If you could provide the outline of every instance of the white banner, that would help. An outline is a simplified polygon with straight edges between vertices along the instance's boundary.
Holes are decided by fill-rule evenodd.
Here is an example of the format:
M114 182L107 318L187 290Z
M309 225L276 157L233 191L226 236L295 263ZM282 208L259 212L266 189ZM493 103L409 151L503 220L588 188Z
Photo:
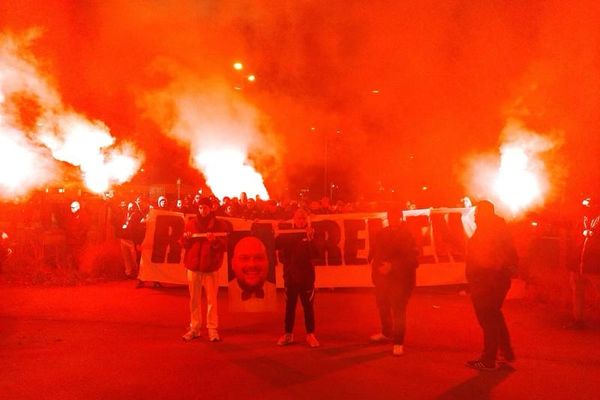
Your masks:
M370 266L368 260L372 237L384 226L386 213L357 213L350 214L315 215L310 218L315 232L315 242L319 251L319 257L316 261L316 287L372 287ZM471 234L473 227L472 209L456 208L412 210L404 211L404 218L420 249L420 265L417 271L417 286L423 286L457 284L464 283L464 255L467 233ZM139 278L144 281L155 281L179 284L187 284L181 241L186 218L194 218L180 213L152 209L149 215L142 253ZM273 248L275 238L291 226L291 221L261 220L257 221L232 218L219 218L228 224L231 232L228 247L228 253L219 272L219 284L226 287L234 275L231 264L233 239L248 235L259 236L267 248L271 265L268 281L274 281L277 287L283 287L283 271Z

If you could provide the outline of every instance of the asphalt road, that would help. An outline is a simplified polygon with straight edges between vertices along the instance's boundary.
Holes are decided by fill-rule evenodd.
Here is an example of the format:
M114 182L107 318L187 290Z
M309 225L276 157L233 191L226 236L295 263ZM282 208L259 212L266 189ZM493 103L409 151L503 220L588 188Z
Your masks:
M0 284L0 398L9 399L388 399L600 399L600 327L597 322L581 332L562 328L567 318L565 311L523 300L508 300L504 308L518 358L513 370L505 368L489 372L479 372L465 367L464 362L477 356L481 345L481 335L468 298L454 288L418 289L409 303L408 328L404 356L392 357L390 344L370 344L367 337L378 330L377 315L372 293L369 289L319 290L315 302L318 336L323 346L313 349L305 345L302 313L298 312L295 332L299 343L279 348L275 343L282 330L283 298L279 292L279 312L271 314L241 314L227 312L227 290L220 290L220 330L223 342L210 344L205 337L185 344L181 339L188 321L186 287L135 289L133 280L93 285L72 287L14 287Z

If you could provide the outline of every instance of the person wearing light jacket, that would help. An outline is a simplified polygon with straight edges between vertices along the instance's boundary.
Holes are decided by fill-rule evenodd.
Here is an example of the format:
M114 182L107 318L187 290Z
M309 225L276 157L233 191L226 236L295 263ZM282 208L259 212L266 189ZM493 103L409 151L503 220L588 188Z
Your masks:
M218 308L217 304L218 282L217 270L221 267L226 246L224 238L215 233L226 231L211 210L211 206L209 198L202 198L197 205L197 215L195 219L191 219L187 224L184 233L184 246L186 250L184 258L184 265L187 269L187 274L190 297L190 323L189 330L181 337L186 341L190 341L199 337L202 325L201 302L202 287L205 287L207 306L206 325L209 341L214 342L221 340L218 331Z

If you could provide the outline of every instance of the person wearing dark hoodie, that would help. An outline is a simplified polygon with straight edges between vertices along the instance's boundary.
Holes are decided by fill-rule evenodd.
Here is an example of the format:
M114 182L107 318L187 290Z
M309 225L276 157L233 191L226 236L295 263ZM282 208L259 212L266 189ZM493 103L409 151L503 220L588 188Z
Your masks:
M277 342L278 346L288 345L294 342L293 330L294 326L296 305L299 298L303 307L306 332L306 341L310 347L319 347L320 345L314 334L315 327L314 308L313 304L315 291L315 269L313 261L317 254L317 250L313 242L314 230L310 225L307 212L301 208L295 212L293 219L293 229L300 232L288 233L283 232L277 237L275 246L279 253L279 258L283 266L283 272L286 300L284 333Z
M414 239L402 219L402 210L394 208L387 212L388 225L379 232L374 241L372 263L372 279L374 284L376 301L381 323L381 331L371 336L370 340L374 342L384 342L389 341L393 342L392 355L397 356L404 354L404 342L406 327L406 314L408 303L416 283L416 270L418 266L418 253Z
M476 228L473 235L467 242L466 267L466 275L476 316L483 333L483 350L480 358L467 362L466 366L479 370L495 370L498 353L502 356L500 362L507 363L514 361L515 357L511 343L509 333L502 310L502 306L511 284L511 277L517 266L517 253L508 227L504 219L495 214L494 204L484 199L478 203L475 210L475 220Z
M184 265L187 269L187 274L190 297L190 321L189 330L181 337L186 341L190 341L199 337L202 324L201 302L202 288L205 289L207 305L206 325L209 341L214 342L221 340L218 331L218 309L217 304L218 282L218 271L222 264L224 252L226 247L224 238L217 233L226 231L211 209L211 201L207 198L202 198L197 204L197 214L195 219L191 219L185 227L183 244L186 250L184 258Z

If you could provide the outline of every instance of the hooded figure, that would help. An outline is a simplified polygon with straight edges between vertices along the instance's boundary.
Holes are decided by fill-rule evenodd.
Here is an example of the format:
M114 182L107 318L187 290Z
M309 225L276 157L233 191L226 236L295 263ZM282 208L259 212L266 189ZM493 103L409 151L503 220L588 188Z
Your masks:
M157 202L157 207L160 209L166 209L167 207L167 198L163 196L159 196Z

